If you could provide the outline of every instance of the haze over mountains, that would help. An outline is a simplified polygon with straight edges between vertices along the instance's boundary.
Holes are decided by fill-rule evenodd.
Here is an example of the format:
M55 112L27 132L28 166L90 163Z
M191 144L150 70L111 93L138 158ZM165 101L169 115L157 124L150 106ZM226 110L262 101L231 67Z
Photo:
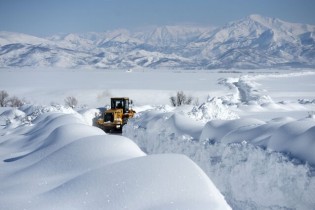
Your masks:
M315 67L315 25L289 23L275 18L263 17L259 15L252 15L243 19L229 23L222 27L216 28L197 26L166 26L134 31L129 31L124 29L99 33L78 33L62 35L56 35L42 38L29 35L11 32L0 32L0 67L62 67L69 68L86 67L111 69L140 68L170 68L193 69L238 68L242 69L271 68L289 67L294 68Z

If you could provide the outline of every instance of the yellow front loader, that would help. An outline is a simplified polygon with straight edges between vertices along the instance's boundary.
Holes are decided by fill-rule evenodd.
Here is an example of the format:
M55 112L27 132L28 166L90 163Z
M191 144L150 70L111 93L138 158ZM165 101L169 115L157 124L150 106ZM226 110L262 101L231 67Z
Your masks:
M115 98L111 98L111 107L109 110L105 110L101 118L97 120L97 127L101 128L102 129L107 133L116 131L121 132L124 125L127 124L128 120L134 116L135 112L131 107L130 109L130 104L129 98L125 97L117 97Z

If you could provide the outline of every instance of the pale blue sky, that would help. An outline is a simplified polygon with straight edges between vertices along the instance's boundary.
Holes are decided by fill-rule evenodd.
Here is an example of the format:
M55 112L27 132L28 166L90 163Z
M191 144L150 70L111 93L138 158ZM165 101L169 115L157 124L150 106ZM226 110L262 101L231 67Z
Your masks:
M153 25L167 25L187 23L221 26L227 22L243 18L251 14L259 14L265 16L279 18L286 21L313 24L315 25L315 0L0 0L0 31L9 31L26 33L36 35L49 35L59 33L82 32L93 31L97 32L120 28L131 28L148 26Z

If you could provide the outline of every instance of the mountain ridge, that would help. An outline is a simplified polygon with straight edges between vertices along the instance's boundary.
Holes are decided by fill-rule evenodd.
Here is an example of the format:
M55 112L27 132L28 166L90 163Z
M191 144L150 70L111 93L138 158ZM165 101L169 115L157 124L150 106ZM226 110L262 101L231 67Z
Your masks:
M315 68L315 25L291 23L275 18L264 17L254 14L239 20L231 22L219 28L196 26L166 26L156 27L146 30L131 31L124 29L103 32L75 33L42 37L38 37L25 34L10 32L0 32L0 67L20 67L29 66L74 68L87 67L111 69L132 68L211 69L222 68L227 69L231 68L250 69L287 67L292 68L308 67Z

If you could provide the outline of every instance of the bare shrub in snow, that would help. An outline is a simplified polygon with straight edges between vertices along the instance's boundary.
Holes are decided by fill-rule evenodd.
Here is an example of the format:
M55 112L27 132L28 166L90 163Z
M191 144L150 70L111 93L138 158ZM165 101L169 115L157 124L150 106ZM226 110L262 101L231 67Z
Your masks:
M178 105L176 103L176 97L175 96L171 96L170 99L172 106L176 107L174 106Z
M15 96L14 96L10 98L9 98L7 102L7 106L8 105L12 107L21 107L24 103L22 100Z
M191 104L193 99L191 96L187 96L183 91L178 91L176 95L177 96L171 96L170 99L171 103L174 107L184 105L186 104L187 105Z
M5 90L1 90L0 93L0 107L20 107L25 104L25 100L22 100L15 96L11 97L9 97L9 95Z
M9 95L6 91L2 90L0 92L0 107L3 107L7 105L7 103Z
M71 96L69 96L63 101L65 101L65 105L71 107L71 108L75 108L77 106L78 102L78 101L75 97Z

